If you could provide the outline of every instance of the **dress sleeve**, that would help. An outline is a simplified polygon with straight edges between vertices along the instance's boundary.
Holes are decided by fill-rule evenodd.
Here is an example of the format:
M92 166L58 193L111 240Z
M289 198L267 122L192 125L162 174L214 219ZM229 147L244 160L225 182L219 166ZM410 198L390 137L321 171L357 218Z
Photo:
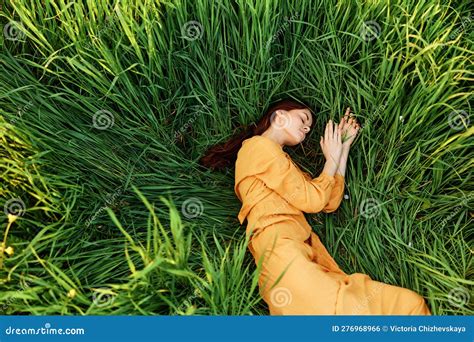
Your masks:
M289 156L275 144L260 139L254 146L254 161L258 166L259 172L254 175L286 200L289 204L302 211L308 213L312 213L321 212L328 204L331 198L332 191L336 182L335 176L331 176L323 172L317 178L312 178L298 169ZM335 200L332 205L337 204Z
M325 213L329 213L333 212L339 207L343 197L344 189L344 176L343 176L339 174L335 174L335 183L332 190L329 201L322 211Z

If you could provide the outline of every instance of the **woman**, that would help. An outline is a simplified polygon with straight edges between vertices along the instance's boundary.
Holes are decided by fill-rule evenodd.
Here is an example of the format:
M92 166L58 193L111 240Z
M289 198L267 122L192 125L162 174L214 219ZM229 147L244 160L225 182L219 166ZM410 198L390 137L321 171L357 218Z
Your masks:
M243 205L237 217L241 224L247 219L246 233L250 235L249 248L257 265L262 265L259 281L260 292L268 306L271 315L431 315L423 298L412 290L372 280L368 275L360 273L346 274L336 263L306 220L303 213L332 212L338 208L342 200L344 189L344 178L349 150L360 128L357 122L348 109L338 125L329 120L319 144L326 160L322 173L315 178L300 169L283 149L284 146L294 146L304 141L314 122L310 107L302 102L291 100L282 100L272 105L258 123L225 143L211 148L201 160L201 164L214 169L220 169L235 164L235 193ZM348 138L343 142L343 136Z

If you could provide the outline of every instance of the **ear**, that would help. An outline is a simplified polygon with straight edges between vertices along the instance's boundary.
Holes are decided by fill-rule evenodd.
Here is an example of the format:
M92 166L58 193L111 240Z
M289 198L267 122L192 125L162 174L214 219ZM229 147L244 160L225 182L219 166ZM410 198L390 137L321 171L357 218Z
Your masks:
M281 116L282 115L283 115L288 111L280 109L278 110L276 110L276 114Z

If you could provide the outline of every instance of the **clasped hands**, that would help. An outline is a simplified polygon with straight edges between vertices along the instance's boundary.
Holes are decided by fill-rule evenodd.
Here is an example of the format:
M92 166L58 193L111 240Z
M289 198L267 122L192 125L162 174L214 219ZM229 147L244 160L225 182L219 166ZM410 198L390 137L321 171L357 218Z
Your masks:
M351 145L355 139L360 129L360 125L350 112L350 106L346 110L345 114L341 119L339 124L333 123L331 119L326 125L324 136L321 136L320 145L328 165L325 169L326 172L332 175L338 170L342 170L341 174L344 175L347 158Z

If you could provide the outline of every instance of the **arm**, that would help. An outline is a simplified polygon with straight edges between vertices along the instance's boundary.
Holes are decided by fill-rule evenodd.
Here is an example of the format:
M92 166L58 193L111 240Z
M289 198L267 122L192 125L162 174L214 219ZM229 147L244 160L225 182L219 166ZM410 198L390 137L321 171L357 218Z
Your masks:
M335 174L335 184L331 193L330 198L327 204L322 211L325 213L330 213L335 211L341 204L344 192L344 188L345 174L347 161L349 150L343 149L341 157L338 168Z
M314 213L322 211L330 199L331 192L335 183L335 176L328 174L323 171L319 176L312 179L306 176L284 155L280 155L272 160L269 164L266 172L256 175L256 177L263 181L267 187L273 190L290 204L299 210L308 213Z
M350 108L347 109L345 117L341 121L339 126L348 137L348 139L344 141L343 146L342 153L339 162L337 170L335 175L336 183L331 194L331 197L327 205L324 209L323 212L327 213L335 211L339 207L343 197L344 189L344 185L345 175L347 163L350 147L355 138L357 134L359 129L359 125L355 119L349 116Z
M309 213L314 213L319 212L325 207L329 200L332 189L335 183L335 178L334 173L337 167L337 164L330 175L330 170L326 169L317 177L312 179L299 170L296 164L294 164L290 157L274 144L265 139L256 137L252 140L252 144L246 144L245 148L241 149L239 157L246 161L245 165L246 173L251 174L262 181L266 186L274 191L291 205L299 210Z

